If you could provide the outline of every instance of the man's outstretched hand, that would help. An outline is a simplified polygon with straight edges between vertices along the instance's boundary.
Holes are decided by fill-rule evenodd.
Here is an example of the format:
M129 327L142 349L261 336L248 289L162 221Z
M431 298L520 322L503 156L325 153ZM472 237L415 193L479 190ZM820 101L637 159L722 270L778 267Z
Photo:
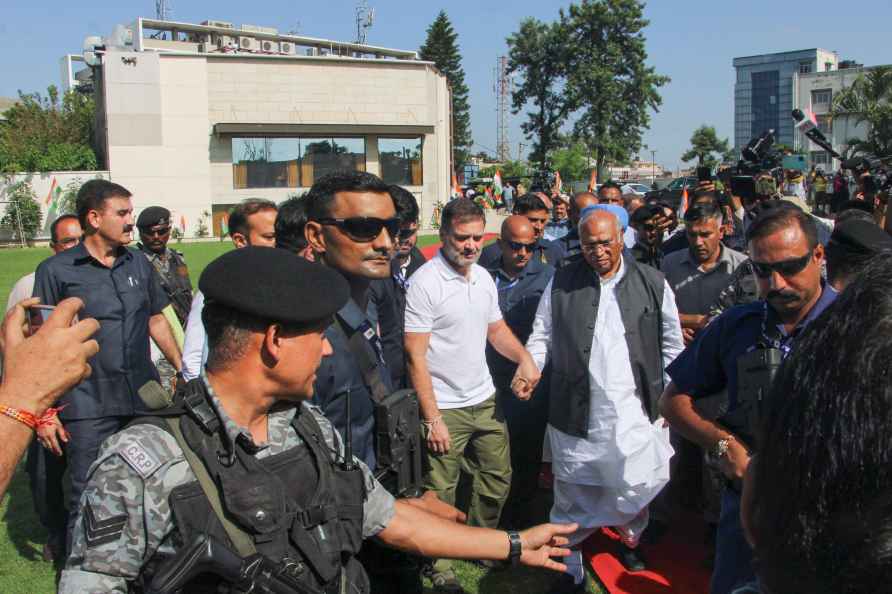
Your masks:
M2 387L6 404L40 416L64 393L90 375L92 369L87 361L99 351L98 343L90 338L99 328L99 323L94 319L84 319L73 325L71 323L84 304L79 298L69 298L60 302L46 321L34 335L26 338L25 331L28 307L39 303L39 299L33 298L18 303L6 316L0 329L3 340L3 365L4 373Z
M566 535L572 534L578 528L577 524L552 524L542 524L520 532L520 536L523 544L520 562L525 565L533 567L542 567L556 571L565 572L567 568L565 564L555 561L551 557L566 557L572 553L565 545L569 544Z

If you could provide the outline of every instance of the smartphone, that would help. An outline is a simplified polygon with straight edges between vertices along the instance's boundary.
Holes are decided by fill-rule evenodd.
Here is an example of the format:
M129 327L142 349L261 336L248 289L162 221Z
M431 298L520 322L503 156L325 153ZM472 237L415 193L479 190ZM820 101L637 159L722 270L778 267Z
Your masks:
M29 336L34 334L48 319L52 312L57 307L52 305L41 305L39 304L28 307ZM72 326L78 323L78 317L76 314L71 321Z
M733 176L730 182L732 196L738 196L741 200L754 199L755 197L755 180L750 176Z
M706 166L697 166L697 176L699 182L707 182L712 181L712 172L710 167Z
M45 305L38 305L40 304L28 307L29 336L35 334L49 317L52 312L55 308L55 306Z

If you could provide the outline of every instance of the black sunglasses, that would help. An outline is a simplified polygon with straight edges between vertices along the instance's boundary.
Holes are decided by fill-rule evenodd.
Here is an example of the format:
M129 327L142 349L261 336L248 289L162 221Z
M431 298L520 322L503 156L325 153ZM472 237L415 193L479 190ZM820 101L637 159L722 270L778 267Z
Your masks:
M392 240L400 234L400 220L395 217L387 219L383 219L375 217L354 217L352 218L320 218L317 222L324 225L332 225L336 226L353 239L359 241L371 241L377 238L383 229L385 229Z
M400 240L406 240L410 238L416 234L418 230L417 226L416 228L404 228L400 229L398 236Z
M772 263L764 263L751 261L755 275L761 278L767 278L771 276L772 272L776 272L782 276L789 277L799 273L807 266L812 257L813 253L809 253L801 257Z
M514 241L508 241L506 242L513 251L518 251L525 250L531 253L534 251L537 245L537 242L527 243L518 242Z
M141 233L147 236L156 236L160 237L168 234L171 230L171 226L155 229L143 228L140 229L140 233Z

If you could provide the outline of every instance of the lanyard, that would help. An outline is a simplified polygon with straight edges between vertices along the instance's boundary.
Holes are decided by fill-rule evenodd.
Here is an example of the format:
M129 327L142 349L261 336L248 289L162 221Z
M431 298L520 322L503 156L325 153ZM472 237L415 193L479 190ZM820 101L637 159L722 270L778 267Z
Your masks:
M778 328L774 327L769 327L769 310L767 301L763 303L763 311L761 327L762 337L767 347L777 349L781 351L783 360L789 355L792 350L795 337L798 333L798 328L794 330L790 335L783 336Z

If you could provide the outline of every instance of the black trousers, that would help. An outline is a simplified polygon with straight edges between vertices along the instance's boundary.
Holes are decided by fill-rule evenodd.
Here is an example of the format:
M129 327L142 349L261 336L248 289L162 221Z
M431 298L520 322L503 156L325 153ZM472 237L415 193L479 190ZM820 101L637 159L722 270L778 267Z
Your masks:
M492 376L497 390L497 400L505 417L509 435L512 475L510 492L502 511L500 525L506 528L526 528L535 524L541 519L533 512L538 489L538 479L542 458L542 452L548 414L548 375L544 374L530 401L521 401L513 393L510 387L511 377Z
M35 439L29 446L26 469L29 475L29 480L33 503L41 524L47 531L50 544L64 545L68 519L68 511L65 499L63 479L67 464L67 458L64 452L62 456L57 456L47 450Z
M106 439L124 427L133 418L128 416L115 416L95 419L69 420L62 422L70 435L70 439L65 448L68 461L71 490L68 501L70 510L68 526L68 541L70 546L75 521L80 510L80 499L88 479L88 473L91 466L97 459L100 447Z

